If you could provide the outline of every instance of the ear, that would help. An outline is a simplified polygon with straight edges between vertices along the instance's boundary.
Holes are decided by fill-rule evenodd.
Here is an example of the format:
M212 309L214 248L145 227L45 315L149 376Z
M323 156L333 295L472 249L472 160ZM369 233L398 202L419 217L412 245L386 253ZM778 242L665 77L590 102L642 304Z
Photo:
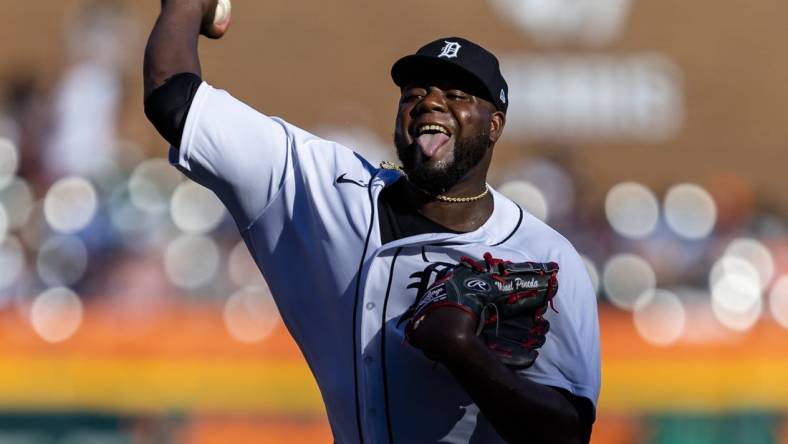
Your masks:
M489 124L489 133L490 143L494 145L501 136L505 125L506 120L506 116L503 112L499 111L495 111L491 116Z

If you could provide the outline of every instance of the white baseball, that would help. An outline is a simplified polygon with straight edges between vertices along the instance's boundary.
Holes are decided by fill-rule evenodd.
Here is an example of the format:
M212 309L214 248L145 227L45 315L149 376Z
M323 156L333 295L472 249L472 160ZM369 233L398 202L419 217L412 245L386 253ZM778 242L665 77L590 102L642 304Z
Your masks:
M218 24L222 23L229 19L231 11L231 4L230 0L218 0L215 12L213 23Z

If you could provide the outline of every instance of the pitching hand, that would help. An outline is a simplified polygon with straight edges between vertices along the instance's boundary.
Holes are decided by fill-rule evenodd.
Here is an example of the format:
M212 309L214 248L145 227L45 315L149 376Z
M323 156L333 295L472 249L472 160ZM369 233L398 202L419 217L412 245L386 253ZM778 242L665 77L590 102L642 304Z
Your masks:
M229 28L231 20L230 11L230 0L201 0L202 5L203 17L201 29L201 34L209 38L216 39L220 38L226 33Z

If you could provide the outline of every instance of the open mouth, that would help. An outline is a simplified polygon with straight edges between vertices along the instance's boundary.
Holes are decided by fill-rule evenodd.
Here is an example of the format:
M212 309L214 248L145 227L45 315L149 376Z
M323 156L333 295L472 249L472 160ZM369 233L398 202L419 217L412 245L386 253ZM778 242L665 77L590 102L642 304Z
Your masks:
M418 127L416 132L418 136L425 134L430 134L441 133L451 137L450 131L445 127L441 125L433 123L423 124Z
M423 124L417 127L415 132L416 136L415 139L416 143L420 148L423 154L427 157L433 157L440 147L446 143L451 137L451 132L445 127L441 125L433 123L426 124Z

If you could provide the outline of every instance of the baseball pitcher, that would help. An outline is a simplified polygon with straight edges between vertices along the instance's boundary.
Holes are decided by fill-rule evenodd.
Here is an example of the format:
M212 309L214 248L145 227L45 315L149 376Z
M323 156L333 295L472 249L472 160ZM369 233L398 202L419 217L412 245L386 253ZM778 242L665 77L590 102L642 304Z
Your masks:
M193 180L214 191L228 209L271 290L284 321L306 359L320 389L336 443L588 443L600 385L600 362L596 296L582 261L568 240L488 185L486 179L495 145L504 131L510 92L494 55L477 44L459 37L438 38L392 64L391 77L401 96L394 122L395 143L399 164L372 165L350 148L314 135L283 120L255 110L203 80L197 48L199 34L218 39L227 30L229 19L215 21L217 0L164 0L145 52L145 114L170 144L170 162Z

